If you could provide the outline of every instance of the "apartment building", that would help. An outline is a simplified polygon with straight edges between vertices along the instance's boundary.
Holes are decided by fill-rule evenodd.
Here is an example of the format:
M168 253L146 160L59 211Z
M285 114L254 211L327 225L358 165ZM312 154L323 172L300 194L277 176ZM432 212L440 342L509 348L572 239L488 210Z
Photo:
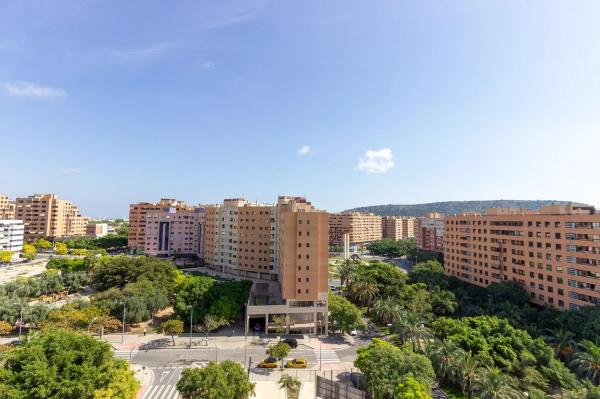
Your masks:
M149 212L160 211L164 209L172 209L185 211L189 211L190 207L182 201L180 201L173 199L160 199L160 201L156 203L143 202L131 204L129 208L128 249L134 253L143 252L145 248L146 227L147 215Z
M22 221L18 220L0 220L0 251L8 251L13 253L13 260L17 260L22 249L24 237L24 225Z
M417 218L406 216L384 216L382 219L382 238L397 240L401 240L415 237L417 222Z
M16 207L15 201L9 199L8 196L0 194L0 220L15 220L15 205Z
M30 240L42 237L49 238L55 238L82 236L86 235L87 218L81 215L77 207L69 201L57 198L54 194L35 194L30 196L16 199L15 219L23 221L25 240Z
M144 254L152 256L177 256L204 258L204 247L205 207L195 207L190 209L164 208L158 210L148 211L146 215L145 227Z
M382 233L382 217L371 213L365 213L354 212L350 213L333 213L329 214L329 240L330 244L336 244L343 245L343 235L348 233L351 250L356 250L357 247L365 245L373 241L381 240L383 236Z
M435 212L431 212L426 217L418 218L417 221L416 234L417 244L417 248L426 251L443 253L443 249L445 226L442 214Z
M206 206L204 258L208 267L223 274L255 280L247 309L247 319L246 328L259 325L262 331L273 332L275 328L274 317L280 316L286 319L286 331L315 334L319 331L326 333L327 325L328 213L316 209L303 197L280 196L276 204L263 204L249 202L242 198L225 199L222 204Z
M529 211L525 209L505 208L488 209L484 214L469 214L445 217L444 251L446 274L475 285L486 286L494 282L513 281L520 282L529 293L532 302L541 305L547 304L561 309L600 304L600 213L592 207L580 207L569 204L542 207L539 211Z

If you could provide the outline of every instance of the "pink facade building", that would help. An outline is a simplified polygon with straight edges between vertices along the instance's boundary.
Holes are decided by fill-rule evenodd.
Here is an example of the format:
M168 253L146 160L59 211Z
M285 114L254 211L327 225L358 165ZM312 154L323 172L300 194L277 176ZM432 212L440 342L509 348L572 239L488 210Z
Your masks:
M145 215L145 228L144 253L151 256L172 256L177 255L204 258L204 247L205 207L196 207L188 209L168 208L150 211Z

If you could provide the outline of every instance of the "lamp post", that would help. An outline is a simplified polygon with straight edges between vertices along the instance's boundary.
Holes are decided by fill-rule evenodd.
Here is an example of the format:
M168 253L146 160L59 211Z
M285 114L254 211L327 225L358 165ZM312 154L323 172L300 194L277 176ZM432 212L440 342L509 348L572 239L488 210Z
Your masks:
M122 331L122 339L121 343L124 343L125 327L126 308L125 302L123 302L119 303L123 305L123 314Z
M190 305L190 335L189 342L190 350L192 346L192 342L193 324L193 305Z
M20 306L21 306L20 311L19 329L19 342L21 339L22 332L23 316L23 304L21 301ZM16 305L20 303L15 302L12 304Z
M90 322L88 326L87 333L88 331L88 335L90 332L91 326L96 319L98 319L99 316L97 316L93 318Z

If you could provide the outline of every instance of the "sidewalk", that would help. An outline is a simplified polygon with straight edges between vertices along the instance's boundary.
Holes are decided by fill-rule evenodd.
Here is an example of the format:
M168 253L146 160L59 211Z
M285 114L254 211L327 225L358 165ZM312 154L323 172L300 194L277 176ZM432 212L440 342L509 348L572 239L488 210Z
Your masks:
M139 346L148 345L147 349L176 349L189 348L190 340L189 335L174 336L175 344L173 346L173 340L170 335L158 334L125 334L124 338L119 334L105 334L102 339L109 343L117 350L132 349ZM256 336L223 336L209 335L207 340L205 334L194 334L192 337L192 347L216 347L220 349L243 349L245 345L266 347L278 341L277 337L273 336L264 337ZM297 339L300 347L316 350L320 349L337 350L347 349L351 346L349 343L339 343L331 342L330 338L306 337ZM150 346L153 342L157 346Z

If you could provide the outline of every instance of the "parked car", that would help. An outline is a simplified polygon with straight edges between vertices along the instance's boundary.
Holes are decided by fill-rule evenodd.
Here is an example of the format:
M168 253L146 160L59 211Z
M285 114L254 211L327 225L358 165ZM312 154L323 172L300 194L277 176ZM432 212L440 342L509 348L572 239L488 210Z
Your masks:
M355 329L351 331L350 334L352 336L356 336L358 335L358 331Z
M298 343L296 339L294 338L286 338L282 340L282 341L290 346L290 348L294 349L298 347Z
M286 368L307 368L308 366L308 362L304 359L302 358L299 358L288 361L285 365Z
M269 357L259 363L258 366L260 368L276 368L278 367L278 363L276 358L272 357Z

